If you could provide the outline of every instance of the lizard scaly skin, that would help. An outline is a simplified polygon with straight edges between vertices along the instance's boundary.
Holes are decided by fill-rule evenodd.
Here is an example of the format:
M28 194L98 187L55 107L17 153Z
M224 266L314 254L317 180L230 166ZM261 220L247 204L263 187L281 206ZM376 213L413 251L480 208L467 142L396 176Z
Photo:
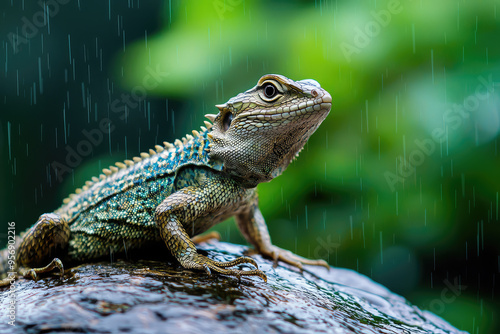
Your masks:
M240 257L230 262L219 262L198 254L192 238L233 215L243 236L255 247L256 252L300 267L304 264L328 266L324 261L305 259L272 245L265 221L259 209L256 187L260 182L267 182L281 174L295 157L331 110L331 96L314 80L293 81L283 76L270 74L262 77L255 87L230 99L227 103L217 106L219 114L205 116L214 123L206 122L206 127L171 144L167 143L137 157L103 170L103 174L94 178L67 198L62 206L52 213L42 215L33 227L18 239L16 262L23 277L36 279L38 275L59 268L63 275L63 263L82 263L105 257L112 253L132 252L152 243L164 243L183 267L239 277L243 275L258 276L266 280L266 276L251 257ZM244 270L231 268L242 263L252 264L256 269ZM7 272L5 249L0 264L0 272Z

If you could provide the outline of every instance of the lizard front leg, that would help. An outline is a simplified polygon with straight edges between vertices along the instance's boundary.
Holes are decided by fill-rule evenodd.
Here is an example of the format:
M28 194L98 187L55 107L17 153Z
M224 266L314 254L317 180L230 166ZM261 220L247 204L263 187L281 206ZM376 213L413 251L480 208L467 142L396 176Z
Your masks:
M258 206L258 199L256 194L248 210L241 213L235 216L239 228L244 237L255 247L255 252L259 253L272 258L277 263L278 259L301 269L302 269L302 264L327 267L329 270L330 266L323 260L312 260L301 257L287 250L282 249L272 244L268 229L262 214Z
M160 234L169 249L183 267L204 270L209 274L212 270L221 274L239 277L244 275L249 276L258 276L266 281L268 277L259 269L249 270L227 269L236 265L247 263L259 268L254 260L248 257L240 257L232 261L222 262L213 260L198 253L195 246L184 227L195 223L198 218L204 217L223 209L237 200L239 189L223 178L213 178L202 183L198 186L190 186L183 188L167 197L157 208L155 214L155 221L159 228Z

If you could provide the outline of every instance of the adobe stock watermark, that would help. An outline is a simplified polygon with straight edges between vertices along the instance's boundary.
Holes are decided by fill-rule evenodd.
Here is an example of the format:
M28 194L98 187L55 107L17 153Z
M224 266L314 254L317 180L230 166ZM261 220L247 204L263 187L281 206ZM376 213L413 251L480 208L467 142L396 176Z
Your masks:
M8 236L7 249L3 250L7 253L3 255L7 256L6 268L2 269L7 272L8 277L7 278L10 282L9 290L7 292L8 299L10 300L8 308L8 325L15 326L16 315L17 311L16 302L17 304L16 295L16 280L17 274L16 255L16 222L8 222Z
M314 258L320 259L329 259L330 254L337 250L341 245L341 244L337 242L333 242L331 239L331 235L328 235L325 240L320 237L319 237L315 240L318 242L318 246L314 249Z
M24 16L21 18L22 24L20 32L15 34L11 32L7 34L7 38L13 48L15 55L20 51L20 46L28 44L30 39L36 37L41 29L49 24L49 20L57 15L60 10L60 5L68 4L71 0L40 0L36 3L42 8L33 14L31 20Z
M51 162L51 166L54 171L58 181L62 182L65 174L71 173L73 169L80 165L85 157L91 155L95 147L101 145L105 138L116 129L110 118L102 118L97 127L89 130L85 129L81 132L84 139L80 140L74 147L67 145L65 146L66 154L64 162L56 161ZM131 109L138 107L140 102L144 100L147 96L149 91L156 88L170 74L161 70L158 64L155 70L148 65L145 69L147 73L142 80L142 84L134 87L129 94L122 93L120 97L113 100L110 104L110 110L114 113L120 114L119 119L126 120Z
M351 58L353 54L358 54L371 43L372 39L378 36L383 28L387 27L391 21L393 16L401 13L403 9L399 0L390 0L387 5L387 9L382 9L378 11L371 11L370 13L373 19L369 21L364 25L364 29L357 27L353 28L355 33L352 44L344 42L340 43L340 48L344 56L348 62L351 62Z
M397 159L397 169L396 173L389 171L384 172L384 176L389 187L393 193L396 189L396 183L404 183L405 179L412 176L415 172L417 167L421 166L425 161L427 157L432 155L436 150L436 146L447 140L447 131L456 130L464 124L464 120L469 118L472 112L477 111L481 101L487 100L490 95L494 93L494 86L498 84L492 81L492 75L490 74L487 80L482 76L477 77L479 82L474 93L465 98L462 105L454 104L443 113L443 118L444 124L443 128L435 128L431 133L431 138L415 139L414 142L417 148L411 151L406 161L400 154Z
M430 311L436 314L442 314L445 310L447 305L452 303L461 295L463 291L467 289L467 286L459 284L459 281L457 277L455 277L452 284L447 278L443 281L446 287L442 289L440 294L440 298L435 298L430 302L428 307Z
M226 12L230 11L231 13L238 5L242 4L244 0L214 0L212 4L219 17L220 20L224 20L224 16Z

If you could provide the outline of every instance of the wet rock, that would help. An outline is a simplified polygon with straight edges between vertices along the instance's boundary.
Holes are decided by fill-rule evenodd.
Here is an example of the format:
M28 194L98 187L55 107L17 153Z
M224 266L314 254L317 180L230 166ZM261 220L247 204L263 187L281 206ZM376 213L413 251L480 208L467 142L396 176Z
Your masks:
M332 333L459 333L459 331L437 316L411 305L404 299L366 277L350 270L335 268L330 269L308 267L302 272L281 262L275 269L272 262L259 256L254 256L260 267L268 276L267 284L258 278L236 278L221 276L208 276L202 272L186 270L173 261L127 261L87 264L68 270L64 279L49 277L35 282L22 279L17 281L15 295L9 294L5 288L0 294L0 333L73 333L77 332L106 333L264 333L272 332L293 333L327 332ZM199 246L212 258L219 260L229 260L244 253L245 247L224 243L216 242ZM15 326L8 325L10 296L16 296Z

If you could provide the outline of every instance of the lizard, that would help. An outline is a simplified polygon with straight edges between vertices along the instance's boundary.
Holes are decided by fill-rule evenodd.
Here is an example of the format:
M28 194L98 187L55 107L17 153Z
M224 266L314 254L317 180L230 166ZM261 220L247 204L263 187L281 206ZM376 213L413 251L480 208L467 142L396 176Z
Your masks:
M64 200L62 206L52 213L42 214L34 225L17 239L17 249L3 250L0 262L0 272L16 269L26 278L36 280L41 275L57 269L64 275L64 263L82 263L105 257L110 254L139 250L151 243L164 243L182 267L233 276L258 276L267 282L267 277L250 256L244 256L225 262L214 260L198 253L194 242L197 236L216 224L234 216L240 231L257 253L301 268L303 264L329 267L325 261L307 259L273 245L264 219L258 205L257 185L279 176L295 158L315 131L330 112L332 101L331 95L312 79L294 81L282 75L266 74L259 79L256 86L217 106L219 113L204 115L209 119L204 126L172 144L166 142L131 160L126 160L104 169L100 177L95 177ZM253 269L236 269L241 263ZM9 284L9 278L4 278L1 285Z

